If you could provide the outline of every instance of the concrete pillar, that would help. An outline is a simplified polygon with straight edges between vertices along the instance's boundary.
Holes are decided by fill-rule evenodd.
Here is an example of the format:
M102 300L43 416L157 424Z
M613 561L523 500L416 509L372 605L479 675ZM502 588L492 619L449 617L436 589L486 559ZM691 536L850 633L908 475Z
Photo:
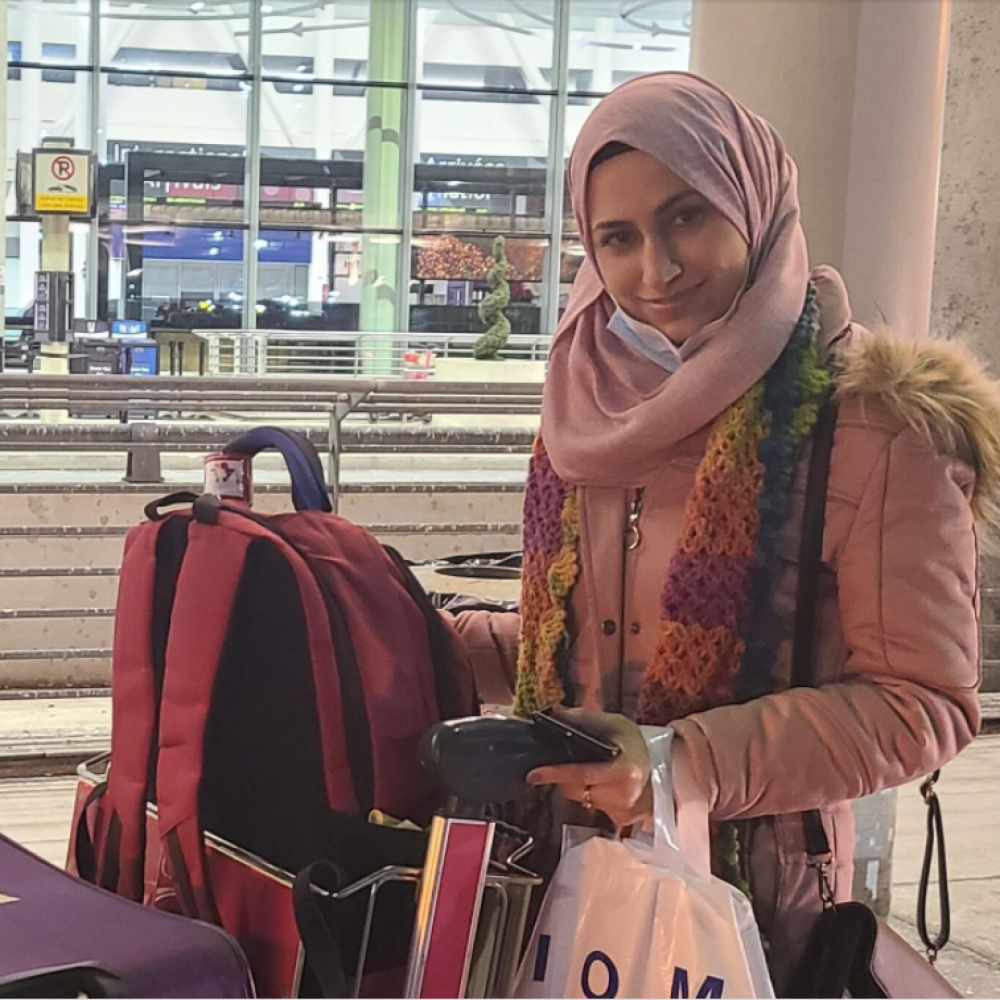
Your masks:
M803 219L814 264L829 263L841 269L851 293L855 317L866 323L883 320L899 335L919 335L929 330L938 185L949 36L950 0L759 0L693 0L692 70L718 83L776 126L799 165ZM894 791L857 802L855 812L860 836L856 845L854 891L883 915L888 911L896 796Z
M40 271L63 271L68 273L71 269L72 247L69 216L61 215L43 216L41 224L42 232Z
M848 282L857 318L870 324L884 318L901 336L925 333L929 326L938 184L948 46L950 0L807 0L695 0L692 33L692 69L726 88L778 128L800 166L803 213L813 261L839 266Z
M949 64L931 325L937 334L963 337L982 358L991 363L994 372L1000 370L1000 340L995 319L1000 315L1000 166L1000 76L995 55L1000 49L1000 3L980 0L953 0L951 55Z

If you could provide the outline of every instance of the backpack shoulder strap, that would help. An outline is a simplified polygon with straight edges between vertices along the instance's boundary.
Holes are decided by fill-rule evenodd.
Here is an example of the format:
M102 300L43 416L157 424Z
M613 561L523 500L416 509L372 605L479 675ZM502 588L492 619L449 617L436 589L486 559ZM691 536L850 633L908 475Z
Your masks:
M115 621L112 661L112 755L114 763L108 778L109 797L113 811L110 823L115 832L116 851L105 853L95 872L98 882L132 900L142 901L144 863L146 848L146 807L150 770L155 756L154 733L156 728L157 698L153 651L151 639L155 606L157 545L162 523L143 523L132 530L127 538L120 579Z
M251 538L238 532L220 531L194 520L190 526L188 547L177 582L170 633L166 645L166 664L160 715L156 794L159 811L159 832L167 862L176 881L181 902L188 915L214 921L215 910L205 868L204 839L198 807L204 745L212 692Z

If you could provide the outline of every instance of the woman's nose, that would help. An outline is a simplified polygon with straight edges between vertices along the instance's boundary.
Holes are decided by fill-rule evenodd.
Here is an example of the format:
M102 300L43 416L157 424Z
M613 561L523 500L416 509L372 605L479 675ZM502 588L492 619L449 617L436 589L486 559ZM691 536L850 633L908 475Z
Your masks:
M645 244L643 258L643 283L652 288L660 288L668 284L681 274L682 269L679 263L674 260L669 247L662 242L650 240Z

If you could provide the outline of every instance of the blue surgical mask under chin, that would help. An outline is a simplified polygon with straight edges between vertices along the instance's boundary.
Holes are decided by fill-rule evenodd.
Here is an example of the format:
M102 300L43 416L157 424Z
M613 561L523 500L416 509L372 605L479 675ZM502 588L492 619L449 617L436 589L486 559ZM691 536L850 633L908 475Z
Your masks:
M683 344L680 349L656 329L629 316L622 308L618 307L608 323L608 330L615 335L634 351L655 363L669 373L675 372L685 360Z

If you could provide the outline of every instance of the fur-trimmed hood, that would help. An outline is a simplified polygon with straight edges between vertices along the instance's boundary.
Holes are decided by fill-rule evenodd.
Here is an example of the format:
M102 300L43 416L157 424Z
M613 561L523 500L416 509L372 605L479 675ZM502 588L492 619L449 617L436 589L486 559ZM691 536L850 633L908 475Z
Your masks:
M994 532L1000 523L1000 385L988 376L982 365L963 344L935 339L900 339L883 332L851 338L852 343L837 351L837 391L840 398L862 398L877 403L888 413L915 428L937 447L969 463L975 469L976 481L972 504L977 521Z

